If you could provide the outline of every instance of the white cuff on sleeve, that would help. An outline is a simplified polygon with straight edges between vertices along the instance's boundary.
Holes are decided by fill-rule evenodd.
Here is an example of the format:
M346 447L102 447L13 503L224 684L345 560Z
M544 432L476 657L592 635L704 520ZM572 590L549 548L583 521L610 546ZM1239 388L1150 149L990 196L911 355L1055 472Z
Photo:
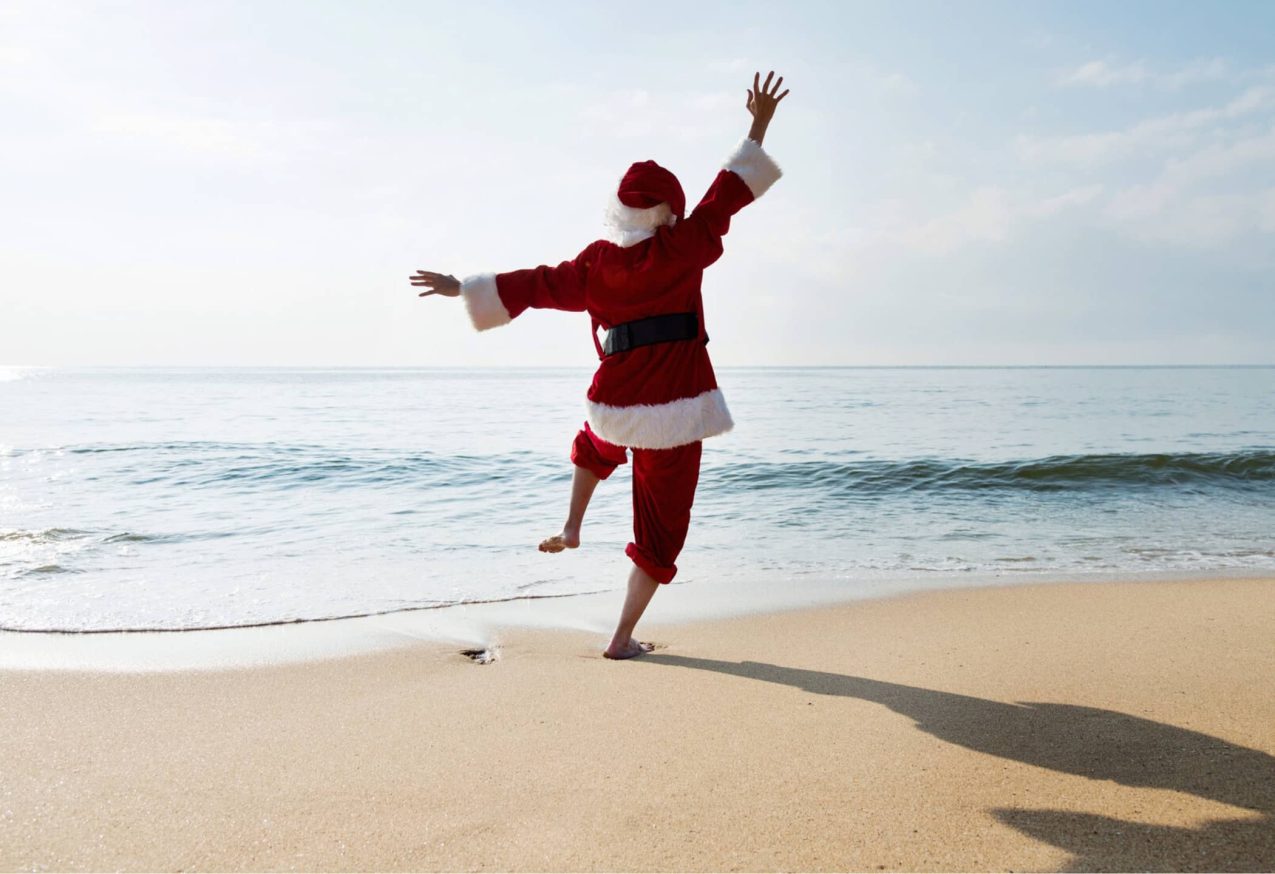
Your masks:
M749 138L744 138L730 155L723 166L741 177L753 194L754 198L760 198L782 175L782 171L757 142Z
M470 319L475 329L481 331L509 323L512 318L498 295L495 273L485 273L469 276L462 280L460 290Z

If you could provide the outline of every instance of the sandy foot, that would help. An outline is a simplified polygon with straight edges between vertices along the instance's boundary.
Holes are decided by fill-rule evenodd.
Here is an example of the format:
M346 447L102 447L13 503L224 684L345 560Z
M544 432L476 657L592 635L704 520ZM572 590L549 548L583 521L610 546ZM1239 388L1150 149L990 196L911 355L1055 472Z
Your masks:
M650 652L655 648L653 644L646 642L640 642L630 638L626 646L619 648L613 646L609 647L604 651L603 656L606 658L618 660L632 658Z
M557 553L567 549L576 549L580 543L579 530L564 529L562 533L547 538L540 543L538 548L541 552L552 553Z

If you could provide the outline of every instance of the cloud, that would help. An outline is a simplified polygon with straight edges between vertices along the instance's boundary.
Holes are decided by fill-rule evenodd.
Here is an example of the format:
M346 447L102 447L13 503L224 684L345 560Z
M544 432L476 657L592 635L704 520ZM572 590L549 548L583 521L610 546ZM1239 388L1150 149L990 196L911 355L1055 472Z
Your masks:
M884 68L867 59L858 58L844 63L840 75L857 91L883 98L915 98L921 94L921 88L915 80L899 70Z
M1221 106L1169 114L1141 121L1121 130L1047 137L1020 135L1015 144L1020 158L1031 161L1091 164L1117 160L1133 156L1144 157L1157 152L1172 151L1192 143L1201 131L1218 122L1235 121L1273 106L1275 94L1270 87L1256 86L1248 89Z
M911 215L896 212L891 221L885 223L887 230L873 240L873 244L930 256L947 255L972 244L1003 244L1030 223L1046 220L1094 202L1103 192L1102 185L1092 184L1067 190L1058 194L1042 195L1031 190L994 186L975 187L956 207L927 217L914 211Z
M1221 81L1227 79L1231 73L1230 65L1223 59L1219 58L1204 60L1199 60L1179 70L1160 75L1157 79L1158 83L1170 88L1177 88L1192 84L1203 82Z
M736 57L727 59L717 59L711 60L706 63L706 67L710 72L730 74L748 72L752 72L754 68L749 60L745 58Z
M1104 210L1104 216L1115 226L1140 239L1201 248L1222 248L1250 235L1275 233L1275 216L1272 212L1275 175L1275 124L1265 132L1236 139L1228 143L1211 144L1189 154L1167 160L1153 180L1116 191Z
M580 110L579 117L584 128L612 137L623 139L661 137L690 141L723 138L728 118L733 124L739 112L743 112L744 96L742 89L738 95L721 91L695 91L657 94L641 88L614 91L597 96Z
M1099 60L1088 62L1072 70L1058 75L1057 82L1061 85L1079 85L1097 87L1107 87L1114 84L1145 82L1149 75L1147 68L1140 62L1120 67L1114 67L1106 62Z
M265 140L266 131L244 123L222 118L196 117L150 113L106 113L97 117L90 126L95 134L106 134L149 143L165 150L187 155L201 155L253 160L263 157L271 151Z
M855 222L830 228L819 228L814 217L798 213L777 216L762 255L811 280L834 284L856 277L890 271L903 264L941 266L974 250L986 253L997 251L1012 259L1017 239L1042 223L1063 219L1096 204L1104 192L1103 185L1089 184L1054 193L1043 193L1028 187L978 186L938 207L930 189L916 192L911 196L883 199L864 209Z
M31 61L33 57L33 53L28 49L17 46L10 46L0 45L0 66L5 66L16 67L28 65Z
M1259 230L1264 233L1275 234L1275 187L1271 187L1259 195L1257 217Z
M1099 184L1091 184L1075 188L1058 195L1047 197L1034 204L1024 208L1024 214L1034 217L1043 218L1051 216L1071 208L1085 205L1093 201L1103 193L1104 187Z
M920 87L910 78L903 73L895 72L882 72L875 77L875 81L881 91L889 94L912 97L920 94Z
M1084 87L1105 88L1121 85L1136 85L1147 84L1164 88L1175 89L1196 83L1225 80L1231 75L1231 67L1224 58L1197 59L1178 69L1166 71L1154 71L1143 60L1120 65L1101 60L1088 61L1077 67L1058 73L1056 83L1065 87Z
M965 202L950 212L920 222L907 222L887 236L883 242L892 242L906 249L929 255L946 254L971 243L1004 241L1008 235L1017 211L1008 192L1001 187L983 187L972 191Z
M1270 193L1211 193L1203 192L1152 199L1141 203L1132 203L1127 197L1114 202L1105 214L1114 219L1128 235L1143 242L1164 243L1196 249L1229 249L1245 235L1260 231L1262 200Z
M1275 180L1275 86L1265 82L1249 86L1214 105L1147 118L1118 129L1040 137L1019 135L1014 141L1015 150L1028 171L1064 173L1092 185L1102 185L1105 195L1092 217L1095 227L1144 243L1215 251L1250 264L1263 248L1259 236L1270 233L1268 190ZM1096 85L1154 79L1144 64L1117 68L1094 62L1072 72L1070 80ZM1161 81L1172 83L1224 75L1224 64L1199 62L1169 74L1158 74Z

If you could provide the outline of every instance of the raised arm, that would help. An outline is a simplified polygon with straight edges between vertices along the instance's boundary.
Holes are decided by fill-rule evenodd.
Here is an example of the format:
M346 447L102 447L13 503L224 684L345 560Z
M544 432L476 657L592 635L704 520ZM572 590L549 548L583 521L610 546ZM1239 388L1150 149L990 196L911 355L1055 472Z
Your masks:
M593 243L573 259L551 266L546 265L501 273L480 273L458 280L453 276L420 270L410 279L412 286L426 288L418 297L440 294L449 297L463 296L467 312L474 327L480 331L506 324L529 308L545 308L582 312L586 307L586 290L591 264L600 243Z
M715 261L722 253L721 239L729 230L731 216L761 196L782 176L782 171L761 146L778 104L789 92L777 93L783 77L772 82L773 70L762 84L758 72L754 79L754 87L748 90L746 107L753 117L748 136L742 140L728 157L711 185L689 216L674 229L680 245L686 247L704 267Z

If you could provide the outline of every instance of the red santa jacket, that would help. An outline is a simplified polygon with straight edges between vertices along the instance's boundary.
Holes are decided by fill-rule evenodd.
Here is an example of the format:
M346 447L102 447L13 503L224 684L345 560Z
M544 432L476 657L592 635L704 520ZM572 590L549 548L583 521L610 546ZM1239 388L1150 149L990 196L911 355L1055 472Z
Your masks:
M600 362L587 396L587 419L600 437L619 446L656 449L680 446L728 431L734 424L716 380L707 349L701 286L703 270L721 256L731 216L760 196L782 175L780 169L755 140L745 139L733 151L699 203L686 219L630 232L616 242L598 239L575 258L558 264L495 274L477 274L463 279L461 289L471 321L479 331L506 324L530 307L590 313ZM603 358L596 330L659 314L695 312L699 314L700 336L695 340L657 343ZM672 217L666 204L640 211L652 224Z

